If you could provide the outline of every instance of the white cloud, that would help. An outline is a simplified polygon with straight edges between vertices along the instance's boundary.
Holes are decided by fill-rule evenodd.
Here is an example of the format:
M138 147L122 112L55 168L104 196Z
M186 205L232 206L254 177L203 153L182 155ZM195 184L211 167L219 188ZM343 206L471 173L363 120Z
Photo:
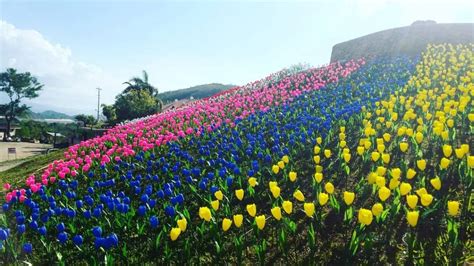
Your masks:
M71 50L63 45L49 42L39 31L24 29L20 29L5 21L0 21L0 64L2 72L7 68L15 68L22 72L26 71L30 72L37 77L40 82L45 85L39 97L29 102L35 109L50 109L72 113L93 113L96 106L97 99L95 87L101 87L106 88L110 93L107 98L111 98L119 92L112 89L115 88L120 88L120 84L115 84L111 76L106 74L101 68L95 65L79 61L74 58Z

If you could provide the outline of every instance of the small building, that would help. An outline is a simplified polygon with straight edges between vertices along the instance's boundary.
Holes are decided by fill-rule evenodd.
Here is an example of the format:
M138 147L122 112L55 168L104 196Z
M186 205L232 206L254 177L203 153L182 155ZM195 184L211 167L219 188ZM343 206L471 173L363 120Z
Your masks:
M4 116L0 116L0 141L3 140L7 130L7 124L6 120ZM17 130L20 129L19 122L20 122L18 119L14 118L10 126L10 137L13 138L15 137L16 133Z

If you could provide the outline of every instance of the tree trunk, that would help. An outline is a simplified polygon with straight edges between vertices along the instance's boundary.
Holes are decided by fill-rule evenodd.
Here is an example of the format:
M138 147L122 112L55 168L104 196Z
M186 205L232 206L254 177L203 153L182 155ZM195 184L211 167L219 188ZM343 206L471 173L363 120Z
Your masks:
M11 124L12 120L8 119L7 118L5 115L6 125L6 131L4 135L3 141L7 142L8 137L10 137Z

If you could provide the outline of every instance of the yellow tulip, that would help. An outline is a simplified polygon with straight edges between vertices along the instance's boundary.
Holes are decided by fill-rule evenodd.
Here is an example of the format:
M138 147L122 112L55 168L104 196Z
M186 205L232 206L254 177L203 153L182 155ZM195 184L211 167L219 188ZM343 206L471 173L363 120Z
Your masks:
M469 144L462 144L461 146L462 150L463 148L464 154L468 154L469 152Z
M450 160L446 158L442 158L440 162L440 168L443 169L447 169L451 161Z
M401 172L400 168L394 168L390 171L392 178L399 179L401 176Z
M426 168L426 160L422 159L421 160L417 160L417 167L422 171L424 171Z
M474 122L474 113L470 113L469 115L468 113L468 118L470 122Z
M389 197L391 193L389 188L388 190L388 188L384 186L385 187L381 187L378 192L378 195L381 201L386 201Z
M341 126L340 128L340 132L343 133L345 133L345 128L346 130L345 126Z
M246 207L247 211L250 216L255 217L257 209L255 204L248 204Z
M325 191L329 194L333 194L334 192L334 186L331 182L327 182L325 185Z
M282 161L286 164L290 163L289 162L289 157L286 155L282 157Z
M321 144L322 143L322 139L323 138L319 137L316 139L318 144Z
M382 155L382 159L385 164L388 164L390 161L390 154L385 153L383 154Z
M330 158L332 153L331 154L331 150L327 149L325 149L324 152L324 154L326 158Z
M384 177L383 176L379 176L377 175L375 179L375 184L376 182L377 186L381 188L381 187L385 187L386 183L386 181Z
M376 179L378 175L376 173L372 172L367 176L367 180L369 184L374 184L376 181Z
M270 189L272 194L274 198L278 198L280 195L280 189L279 187L275 185L276 186L272 186Z
M232 220L228 219L229 218L224 218L222 221L222 229L225 233L230 228L232 224Z
M358 213L358 219L359 223L366 225L370 225L373 219L373 215L371 211L372 210L366 210L368 209L361 208Z
M452 155L453 149L452 151L452 146L450 145L444 144L442 148L444 156L446 157L450 157Z
M218 200L222 200L223 199L223 195L222 191L218 190L220 191L216 191L214 194L214 195Z
M421 197L422 195L428 193L426 189L427 188L422 187L424 188L421 188L417 190L416 189L416 194Z
M441 188L441 179L438 177L431 179L430 182L434 189L436 190L440 190Z
M406 195L411 191L412 187L409 183L403 182L402 182L400 186L400 192L402 196L405 196Z
M407 179L411 179L416 175L416 171L414 169L410 168L407 170Z
M406 198L408 206L412 209L415 209L418 202L418 196L416 195L407 195Z
M355 198L355 193L346 191L344 191L343 195L343 199L346 204L347 206L348 204L348 206L352 204Z
M199 216L200 218L205 220L209 222L211 219L211 212L209 208L207 207L200 207L199 212Z
M186 218L182 217L184 218L179 219L177 222L178 227L179 227L182 232L185 232L187 228L187 222Z
M468 165L470 168L474 168L474 156L468 156L467 162L468 160Z
M377 174L380 176L385 176L387 169L385 167L381 166L377 167Z
M257 179L254 177L250 177L248 180L248 182L251 187L255 187L257 184Z
M265 226L266 218L265 220L265 215L260 215L255 218L255 221L257 225L258 229L262 230Z
M278 183L275 181L269 181L269 188L271 189L273 187L278 186Z
M321 182L323 178L323 174L321 173L316 173L315 172L314 177L317 183L321 183Z
M211 201L211 205L214 210L217 211L219 208L219 200L213 200L215 201Z
M371 147L372 143L370 141L366 141L365 143L364 141L364 148L367 150Z
M347 145L346 141L342 140L341 140L339 144L340 147L343 148Z
M420 144L423 140L423 134L421 132L417 132L415 135L415 139L418 144Z
M459 201L448 201L447 206L448 204L448 214L451 216L457 216L459 213L459 209L460 205Z
M462 159L463 158L465 154L463 149L461 148L456 148L455 151L456 156L458 159Z
M392 190L398 187L400 183L399 179L393 178L392 178L389 183L389 189Z
M274 174L278 174L280 169L281 168L277 165L273 165L272 168L272 170Z
M235 194L238 199L241 200L243 199L244 195L244 190L242 189L237 189L239 190L235 190Z
M364 151L365 153L365 148L362 146L358 146L357 148L357 152L360 156L363 155Z
M407 142L400 142L399 146L401 151L404 152L406 152L408 150L408 146L409 146Z
M385 150L385 145L383 144L378 144L377 146L377 150L381 153L383 153Z
M305 200L304 194L298 189L293 193L293 197L299 201L302 202Z
M320 205L322 206L326 204L329 198L328 194L324 193L320 193L318 196L318 200Z
M289 173L289 178L291 182L295 182L297 177L297 173L292 171L292 172Z
M306 214L308 217L312 217L315 211L315 208L314 203L310 202L312 203L304 203L304 210Z
M351 158L351 154L347 153L346 152L343 156L344 161L347 163L349 162Z
M421 195L421 201L422 205L426 207L430 205L431 204L433 200L433 196L430 194L426 193L426 194Z
M314 148L314 154L319 154L321 150L321 148L320 147L316 145Z
M407 217L406 217L408 222L410 226L415 227L417 224L419 217L419 212L417 211L408 211L407 213Z
M234 223L237 228L240 228L241 224L242 226L243 219L243 215L241 214L235 214L237 215L233 215L233 219Z
M172 228L170 232L170 238L173 242L174 241L178 238L181 233L181 229L179 228Z
M273 207L271 210L271 212L273 216L276 220L280 220L282 217L281 212L281 208L279 207Z
M286 164L282 161L280 161L278 162L278 166L280 169L284 169L285 165Z
M293 207L293 203L290 201L283 201L282 206L284 210L287 214L291 214L292 212Z
M321 163L320 162L320 156L319 155L315 155L313 158L314 162L317 164Z
M374 216L379 217L383 211L383 205L381 203L377 203L373 205L371 211L372 209L372 212Z
M385 141L385 142L389 142L391 138L391 135L387 133L385 133L384 135L383 133L383 137Z
M371 157L374 162L378 161L378 160L380 157L380 153L378 152L374 152L376 151L372 152Z

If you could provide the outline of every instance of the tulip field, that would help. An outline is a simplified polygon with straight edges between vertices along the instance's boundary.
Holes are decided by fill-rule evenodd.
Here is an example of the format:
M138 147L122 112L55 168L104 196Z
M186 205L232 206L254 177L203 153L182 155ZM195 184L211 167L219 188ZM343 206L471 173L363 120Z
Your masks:
M474 260L474 157L473 153L474 113L474 44L460 45L429 45L417 59L397 58L361 59L314 68L287 69L256 82L228 90L212 97L191 103L178 109L117 126L101 136L70 147L61 160L15 184L4 184L3 212L0 222L0 263L5 264L126 264L399 264L455 265Z

